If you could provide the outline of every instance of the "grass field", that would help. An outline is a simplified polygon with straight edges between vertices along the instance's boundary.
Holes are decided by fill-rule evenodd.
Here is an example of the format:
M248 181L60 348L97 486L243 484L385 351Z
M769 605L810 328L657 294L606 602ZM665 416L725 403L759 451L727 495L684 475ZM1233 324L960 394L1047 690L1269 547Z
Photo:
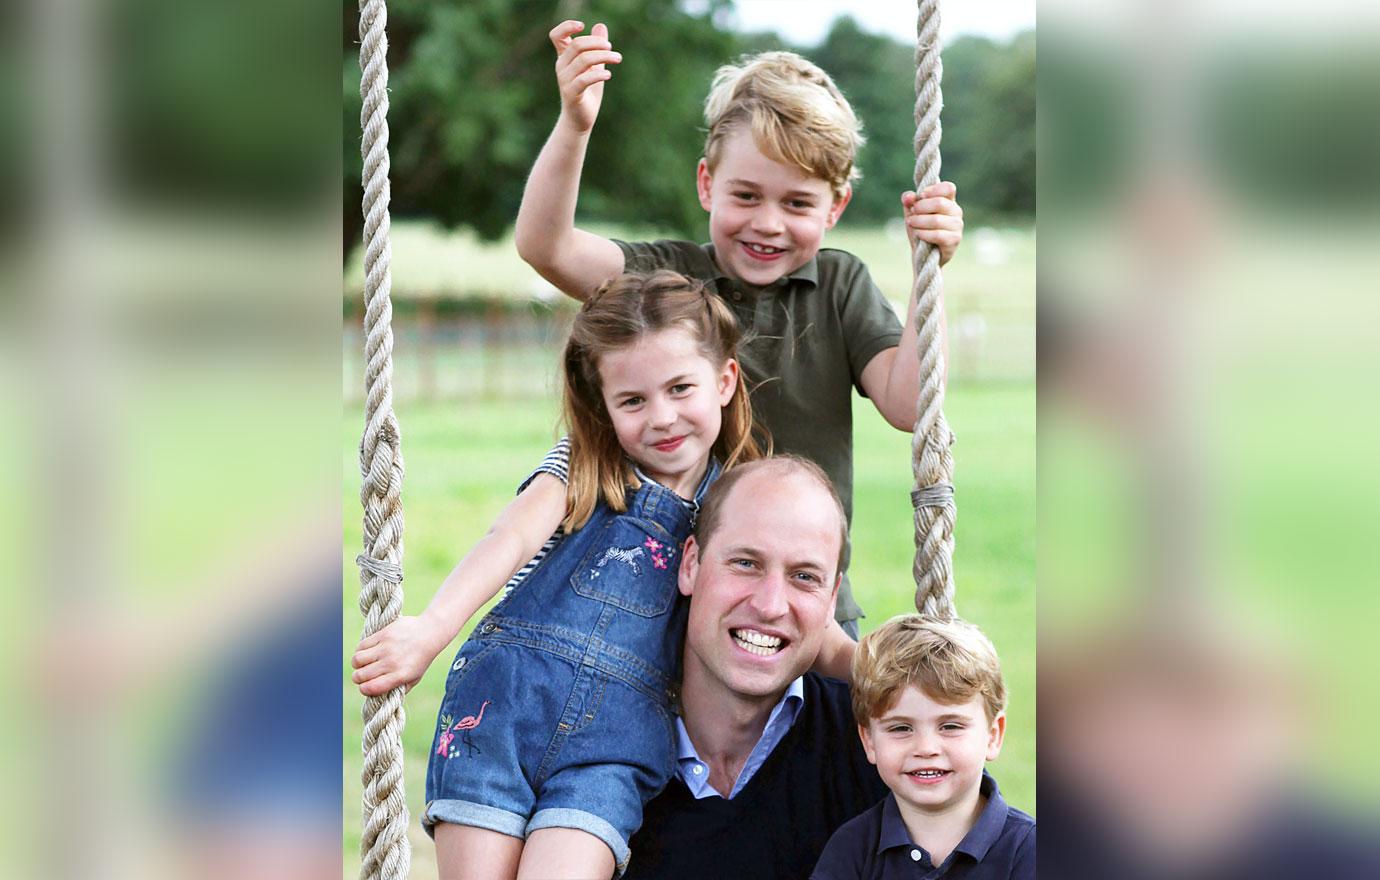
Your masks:
M946 411L956 435L957 545L954 562L959 613L986 629L1002 654L1010 695L1007 744L993 770L1010 802L1032 812L1035 804L1035 391L1033 383L963 385L950 390ZM555 437L556 405L551 399L431 404L397 403L407 472L403 499L407 515L405 613L419 613L449 569L481 535ZM856 595L868 614L863 631L913 607L910 569L913 545L909 492L909 437L886 426L866 401L856 400L855 502L853 576ZM434 850L416 820L423 804L423 778L446 673L457 644L445 652L406 700L410 720L404 735L407 793L414 850L413 877L435 877ZM360 698L348 681L348 657L360 633L353 563L347 562L345 592L345 877L356 875L360 820ZM357 449L362 413L352 407L344 422L345 555L352 559L360 544Z

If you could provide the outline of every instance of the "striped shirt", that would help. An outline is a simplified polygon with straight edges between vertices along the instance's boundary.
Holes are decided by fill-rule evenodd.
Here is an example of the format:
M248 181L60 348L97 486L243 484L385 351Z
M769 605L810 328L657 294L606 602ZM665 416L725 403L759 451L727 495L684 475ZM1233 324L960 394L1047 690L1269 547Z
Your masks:
M549 474L567 484L569 479L570 439L563 436L546 455L538 466L523 481L518 488L517 494L521 494L539 474ZM550 553L560 542L566 534L563 527L559 527L529 561L506 583L503 589L504 596L525 579ZM677 497L681 501L692 514L697 513L698 505L693 501ZM634 475L644 483L653 481L634 464Z

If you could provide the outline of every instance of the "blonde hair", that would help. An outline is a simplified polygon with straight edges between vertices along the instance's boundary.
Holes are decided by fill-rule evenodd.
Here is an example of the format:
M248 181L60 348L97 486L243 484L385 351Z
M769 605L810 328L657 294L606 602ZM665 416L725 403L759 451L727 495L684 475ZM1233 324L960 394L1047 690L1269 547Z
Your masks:
M829 182L835 199L841 198L850 181L861 176L854 163L858 151L865 142L860 122L834 81L820 67L792 52L774 51L741 58L739 63L718 68L705 103L705 119L708 130L705 152L706 167L712 174L720 159L724 141L738 130L749 130L758 149L772 160L800 168L811 176Z
M571 532L586 524L601 499L618 513L626 510L625 492L639 484L614 430L602 394L599 360L606 353L634 345L646 335L673 328L685 329L698 342L700 353L718 368L735 355L740 333L731 310L701 282L665 269L651 274L623 274L604 284L580 307L563 355L563 417L571 442L566 518L562 524ZM762 450L754 436L753 415L741 369L735 392L723 411L721 428L711 450L724 468L761 457Z
M1006 692L996 651L991 641L975 626L961 620L939 621L913 613L894 617L859 641L852 664L852 704L857 723L862 726L883 715L894 703L905 686L915 686L937 702L959 704L981 696L989 723L1006 707Z

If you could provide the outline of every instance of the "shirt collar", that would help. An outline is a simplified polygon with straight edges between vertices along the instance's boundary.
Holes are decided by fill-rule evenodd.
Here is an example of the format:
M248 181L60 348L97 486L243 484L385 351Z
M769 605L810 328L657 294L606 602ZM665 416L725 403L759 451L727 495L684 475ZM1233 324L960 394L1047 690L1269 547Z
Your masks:
M977 821L955 848L955 852L964 852L980 862L999 838L1004 828L1009 810L1008 806L1000 794L996 781L985 769L980 784L980 795L987 797L987 803ZM896 846L915 847L899 811L894 794L889 794L884 802L881 827L877 849L878 853Z
M750 777L794 724L803 705L804 693L803 676L791 681L782 697L774 707L764 728L762 739L757 743L735 786L734 794L744 786ZM693 769L694 765L703 763L688 734L681 716L677 715L674 720L677 740L677 758L681 776L696 798L719 794L711 789L706 791L708 772L701 774L699 778L694 778ZM763 745L763 741L775 731L775 741L770 743L767 753L759 756L757 752ZM753 758L760 758L750 770L748 765L753 763Z
M785 276L786 282L797 281L807 282L811 287L817 287L819 281L818 252L808 262ZM719 268L715 255L715 250L712 244L703 244L701 252L706 261L701 268L703 273L702 277L711 277L717 281L736 283Z

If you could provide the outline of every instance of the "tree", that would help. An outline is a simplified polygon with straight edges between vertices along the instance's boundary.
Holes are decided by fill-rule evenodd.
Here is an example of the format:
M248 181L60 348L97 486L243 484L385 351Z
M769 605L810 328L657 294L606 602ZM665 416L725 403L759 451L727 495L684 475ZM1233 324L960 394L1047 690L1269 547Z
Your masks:
M553 0L392 0L390 7L390 119L393 213L431 217L448 227L466 227L491 240L505 233L515 218L529 169L560 111L554 72L555 55L546 34L563 19L582 15L578 4ZM701 100L716 66L734 53L734 36L717 29L712 19L728 0L713 0L701 14L688 14L673 0L603 0L585 22L604 21L624 58L609 83L600 118L592 136L581 187L581 217L656 225L689 237L703 222L694 189L694 168L702 150ZM345 247L347 252L360 241L359 65L345 64ZM357 53L357 8L354 0L344 0L346 52Z

